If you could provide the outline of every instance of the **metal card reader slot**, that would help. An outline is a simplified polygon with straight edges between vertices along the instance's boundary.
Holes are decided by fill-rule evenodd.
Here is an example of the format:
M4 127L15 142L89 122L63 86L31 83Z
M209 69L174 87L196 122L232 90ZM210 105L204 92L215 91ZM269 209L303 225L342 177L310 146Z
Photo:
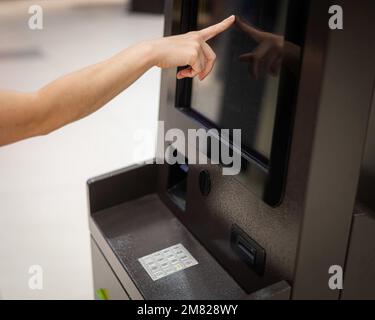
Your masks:
M232 229L231 238L231 246L234 251L238 254L242 261L246 263L251 269L255 271L258 275L263 276L265 268L266 254L265 250L256 242L252 239L237 225L233 225Z

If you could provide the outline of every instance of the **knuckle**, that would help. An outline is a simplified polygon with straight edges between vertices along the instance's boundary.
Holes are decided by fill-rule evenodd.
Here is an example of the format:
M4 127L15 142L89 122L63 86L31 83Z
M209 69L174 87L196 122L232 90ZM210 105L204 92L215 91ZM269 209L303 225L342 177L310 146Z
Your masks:
M201 40L201 37L199 33L197 32L193 32L189 33L189 34L192 40L197 42Z
M199 32L195 32L194 31L193 36L196 41L200 41L201 40L201 36Z
M201 43L204 41L204 37L201 35L203 34L197 33L197 40L200 44Z
M199 51L201 47L200 43L197 41L196 40L193 44L193 47L195 51L199 52Z
M198 51L194 48L193 48L190 53L191 58L194 60L195 60L197 59L199 55Z

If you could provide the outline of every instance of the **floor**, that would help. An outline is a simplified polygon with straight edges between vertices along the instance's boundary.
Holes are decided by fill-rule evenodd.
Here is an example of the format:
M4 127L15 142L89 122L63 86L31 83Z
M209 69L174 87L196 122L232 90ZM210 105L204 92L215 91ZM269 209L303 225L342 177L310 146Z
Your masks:
M89 238L86 181L91 177L124 167L154 156L154 140L157 124L160 77L160 69L153 68L129 89L95 114L45 137L41 137L0 148L0 299L89 299L93 298L91 258ZM125 9L124 1L116 0L101 1L75 0L65 0L57 5L52 0L43 2L44 16L44 30L31 32L27 23L30 16L27 10L29 5L38 1L19 1L16 7L0 1L0 88L27 91L35 90L57 77L109 57L124 48L140 40L162 36L163 18L158 15L129 14ZM43 289L29 289L35 277L32 266L41 266Z

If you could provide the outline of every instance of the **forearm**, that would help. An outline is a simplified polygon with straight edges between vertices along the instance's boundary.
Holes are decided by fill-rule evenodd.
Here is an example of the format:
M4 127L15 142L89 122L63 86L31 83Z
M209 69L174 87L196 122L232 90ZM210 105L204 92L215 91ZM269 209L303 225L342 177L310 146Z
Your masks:
M128 87L154 65L154 57L150 44L143 43L130 48L105 61L60 78L34 93L1 92L0 99L0 146L35 136L47 134L67 124L78 120L96 111Z
M130 48L107 60L61 78L48 85L37 92L38 109L41 114L37 130L42 134L46 134L67 124L80 119L96 111L132 84L149 69L152 67L154 62L150 45L145 44L140 44Z
M149 69L154 66L162 68L172 68L189 65L189 67L176 74L179 79L198 76L202 80L212 71L216 57L206 41L210 39L229 28L234 23L235 17L231 17L215 25L197 32L192 32L178 36L170 37L142 43L132 47L107 60L61 78L32 94L0 91L0 146L35 136L46 134L65 125L78 120L96 111L127 88Z

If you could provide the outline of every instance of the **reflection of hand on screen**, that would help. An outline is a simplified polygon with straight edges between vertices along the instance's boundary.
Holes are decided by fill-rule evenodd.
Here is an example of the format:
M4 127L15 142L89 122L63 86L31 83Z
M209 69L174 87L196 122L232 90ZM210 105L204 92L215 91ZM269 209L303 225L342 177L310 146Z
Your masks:
M278 75L280 71L283 57L284 37L270 33L264 32L257 29L245 22L240 18L237 17L236 22L237 26L259 45L256 48L253 52L247 53L240 56L240 60L249 63L249 69L251 76L257 79L264 73L268 73L274 76Z

